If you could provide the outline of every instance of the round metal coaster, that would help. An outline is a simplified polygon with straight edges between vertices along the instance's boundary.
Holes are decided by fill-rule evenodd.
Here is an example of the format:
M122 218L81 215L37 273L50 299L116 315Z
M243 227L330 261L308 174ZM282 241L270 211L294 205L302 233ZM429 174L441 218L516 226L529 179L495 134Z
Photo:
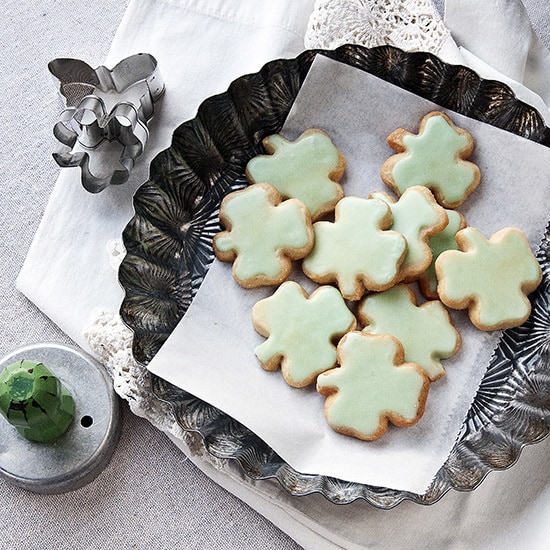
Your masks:
M121 420L119 399L112 388L112 382L103 366L81 350L58 344L38 344L20 348L0 360L0 372L13 363L22 360L29 360L43 363L68 391L74 399L74 419L66 432L51 443L39 443L26 440L4 417L0 415L0 474L17 486L38 493L61 493L77 489L92 481L107 465L116 447L119 437Z

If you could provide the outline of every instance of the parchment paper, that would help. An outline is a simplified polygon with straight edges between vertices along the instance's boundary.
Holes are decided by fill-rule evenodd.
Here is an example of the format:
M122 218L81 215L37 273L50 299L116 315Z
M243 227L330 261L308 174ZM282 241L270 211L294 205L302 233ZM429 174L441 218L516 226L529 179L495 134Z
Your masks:
M231 265L215 261L187 313L148 367L152 372L219 408L250 428L292 466L303 473L321 474L372 485L424 493L451 450L501 333L478 331L469 321L465 312L452 312L453 319L462 336L462 347L456 356L443 362L448 374L432 384L424 416L416 426L404 429L391 426L385 436L374 442L365 442L337 434L326 424L323 414L324 399L313 388L295 389L285 383L280 372L263 372L252 351L264 340L254 331L251 321L251 309L255 302L273 293L273 287L248 291L239 287L231 278ZM326 130L348 160L343 184L346 195L366 196L373 191L386 189L379 176L379 167L392 152L385 139L396 128L403 127L415 132L423 115L440 107L368 74L318 55L298 96L282 132L287 138L296 139L306 128L315 127ZM534 250L538 248L548 218L550 170L550 149L511 134L448 111L455 123L473 133L476 146L471 158L480 168L482 176L480 186L460 208L469 225L476 227L487 237L503 227L516 226L525 231ZM306 288L310 292L315 285L308 282Z

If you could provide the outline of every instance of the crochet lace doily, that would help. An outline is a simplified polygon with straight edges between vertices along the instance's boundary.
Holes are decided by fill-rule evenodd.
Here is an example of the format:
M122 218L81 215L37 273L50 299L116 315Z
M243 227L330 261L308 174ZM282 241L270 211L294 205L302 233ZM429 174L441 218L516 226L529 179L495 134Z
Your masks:
M202 458L219 469L225 461L216 458L207 453L198 436L184 431L179 425L170 406L156 398L149 388L148 373L146 368L135 361L132 352L133 333L123 322L119 314L104 308L97 308L92 314L90 323L84 331L84 335L96 359L104 365L112 379L115 392L128 403L131 411L138 416L145 418L154 426L160 430L184 441L191 453ZM125 249L121 238L107 242L106 251L109 255L110 265L116 272L125 255Z
M382 45L392 45L407 51L428 51L437 55L450 34L430 0L317 0L309 20L305 38L305 46L309 49L333 49L344 44L355 44L371 47Z

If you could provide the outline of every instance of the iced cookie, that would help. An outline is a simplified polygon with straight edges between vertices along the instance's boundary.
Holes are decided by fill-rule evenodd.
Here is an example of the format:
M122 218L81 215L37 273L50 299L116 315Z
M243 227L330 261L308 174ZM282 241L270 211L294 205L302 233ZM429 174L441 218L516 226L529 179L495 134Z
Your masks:
M317 389L320 394L327 397L325 404L325 417L330 426L339 433L365 440L376 440L386 432L388 421L398 426L410 426L416 423L423 414L429 387L429 380L422 369L413 363L404 363L404 355L402 345L390 335L375 335L359 332L351 332L342 338L337 348L340 367L326 371L317 378Z
M383 200L345 197L336 205L334 222L320 221L314 224L315 243L311 252L304 260L302 265L304 273L314 281L321 284L336 282L344 298L351 300L358 300L366 290L383 290L393 285L398 275L399 269L407 250L406 240L401 234L388 229L392 223L391 209Z
M536 289L542 278L541 268L531 250L526 236L520 229L511 227L498 231L488 240L471 226L457 232L456 239L460 250L448 250L441 254L435 263L438 282L438 291L441 301L451 308L460 309L468 309L468 314L474 325L482 330L504 329L521 325L529 317L531 305L527 295Z
M319 129L309 129L293 142L278 134L266 137L262 142L269 155L258 155L249 161L246 168L246 175L251 183L268 183L274 186L284 198L296 198L302 201L310 211L313 221L332 211L343 195L342 187L339 183L345 169L345 158L335 146L329 136Z
M446 212L436 201L430 190L422 186L407 188L397 202L389 194L382 192L371 193L370 198L380 199L387 203L391 210L393 218L391 229L400 233L405 237L408 246L406 255L400 268L399 280L409 282L415 280L430 264L432 257L432 252L428 244L429 237L441 232L449 222Z
M258 333L268 339L255 349L255 353L263 368L270 371L275 370L280 366L285 381L291 386L302 387L313 383L318 374L336 366L336 342L347 332L354 329L356 325L355 317L347 307L340 293L334 287L326 286L320 287L308 297L307 293L296 282L288 281L281 285L273 295L256 303L253 308L252 317L254 326Z
M431 112L421 120L418 135L401 128L396 130L387 138L388 143L397 153L386 160L380 170L382 179L396 194L402 195L408 187L420 185L428 187L441 205L447 208L456 208L471 194L480 182L480 169L473 163L466 160L473 152L473 138L468 132L456 126L447 115L441 112Z
M449 313L440 301L430 301L417 306L415 293L406 285L398 285L381 293L374 293L365 297L359 305L357 314L364 327L363 332L374 334L389 334L399 340L404 349L404 361L418 364L426 373L432 382L446 374L440 360L453 356L461 346L461 339L451 320Z
M448 217L448 224L441 233L436 234L429 238L428 244L432 252L432 259L431 263L426 270L419 275L417 279L421 293L427 298L432 299L436 299L439 297L437 291L437 279L435 269L435 262L441 253L447 250L458 250L458 244L455 237L457 232L466 227L466 221L463 215L456 210L447 209L446 213Z
M215 235L213 245L216 257L222 261L233 262L232 271L234 279L246 289L266 285L278 284L285 280L291 269L291 261L302 258L309 253L313 245L313 232L309 213L304 205L298 200L288 200L281 203L281 197L274 187L265 184L258 184L229 194L223 199L220 209L220 219L226 230Z

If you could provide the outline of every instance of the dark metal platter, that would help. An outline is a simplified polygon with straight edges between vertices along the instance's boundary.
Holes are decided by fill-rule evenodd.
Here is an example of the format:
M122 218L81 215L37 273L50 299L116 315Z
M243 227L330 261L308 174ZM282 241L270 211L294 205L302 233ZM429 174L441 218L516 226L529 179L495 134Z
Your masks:
M296 58L270 61L258 73L246 75L234 81L226 92L203 101L195 118L182 124L174 131L172 144L151 162L149 179L137 191L134 198L135 215L122 233L127 254L119 270L119 279L126 293L120 310L123 321L134 331L133 352L136 360L146 366L186 312L213 259L211 239L218 230L218 210L221 199L232 190L245 185L244 169L249 159L263 151L261 141L265 136L279 132L316 55L323 55L358 68L452 110L550 147L550 132L539 112L517 99L511 89L498 81L484 80L469 68L446 64L430 53L407 53L393 47L366 48L347 45L332 51L306 51ZM524 445L541 441L550 432L550 236L547 230L538 254L544 272L543 283L532 296L533 314L522 327L506 331L491 362L451 454L424 495L353 483L318 475L305 475L293 469L251 431L218 409L149 373L150 388L157 398L170 404L181 427L202 436L206 450L217 458L237 459L246 474L255 479L276 478L293 496L319 492L334 503L348 503L361 498L380 508L391 508L405 499L431 505L450 489L473 490L490 471L507 468L517 460Z

